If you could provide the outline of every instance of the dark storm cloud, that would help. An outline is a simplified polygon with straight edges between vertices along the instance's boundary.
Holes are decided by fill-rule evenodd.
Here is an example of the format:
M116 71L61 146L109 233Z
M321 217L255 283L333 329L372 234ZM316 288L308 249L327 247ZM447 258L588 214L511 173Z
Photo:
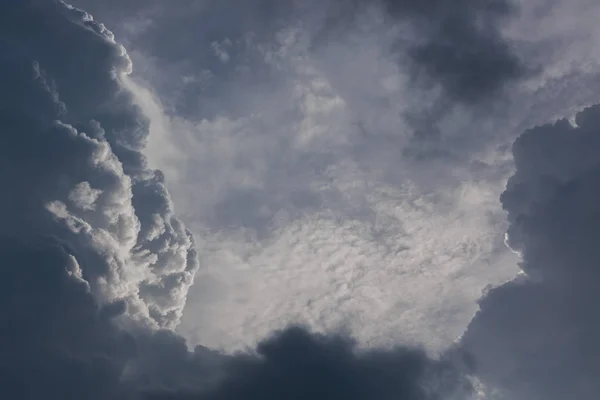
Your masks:
M191 235L173 214L171 203L160 174L149 169L145 157L141 154L148 132L148 123L118 82L118 76L130 69L130 62L122 48L113 42L111 34L84 13L54 1L10 1L3 2L0 17L0 72L2 83L0 103L0 165L0 179L5 187L0 205L5 212L0 234L25 238L35 234L51 235L66 241L80 259L85 277L101 301L124 300L132 307L131 312L161 326L174 326L178 321L187 289L198 265Z
M332 39L340 27L347 29L353 25L357 17L375 5L381 5L389 23L409 25L414 33L409 37L398 38L399 57L404 61L406 54L411 63L410 70L417 86L439 85L450 101L455 101L472 106L483 100L489 100L494 96L500 94L505 85L532 73L533 69L523 64L508 39L503 36L501 29L503 25L517 10L509 0L425 0L421 1L409 0L383 0L372 2L366 2L362 0L331 1L327 22L324 27L324 36L320 39L325 42Z
M511 43L501 34L502 25L516 12L508 0L421 0L325 0L321 1L263 0L180 0L176 2L123 0L73 0L74 4L88 8L126 41L135 62L135 75L150 83L159 92L166 115L191 121L216 120L221 117L236 119L256 115L277 121L264 127L253 124L252 129L277 136L267 144L272 147L265 157L246 150L249 160L248 171L255 171L258 161L268 163L261 189L236 187L205 208L215 208L210 216L197 217L212 230L220 231L242 227L262 237L275 229L274 213L282 209L292 209L300 215L321 208L324 202L321 195L303 188L303 183L323 174L320 165L330 165L333 158L326 154L318 160L295 160L294 136L284 129L302 119L300 101L292 101L298 81L306 79L294 69L294 56L283 55L283 66L267 62L265 53L294 53L297 49L293 37L281 48L281 31L301 27L299 53L307 51L309 62L344 101L347 109L365 134L363 140L353 137L358 129L349 128L342 134L356 142L356 153L365 158L367 149L374 153L386 150L406 134L403 127L383 127L393 132L383 135L381 124L369 123L364 116L391 108L390 114L401 113L413 139L402 154L423 163L433 159L453 162L464 158L462 151L450 151L441 121L459 105L485 114L504 99L502 90L525 75L528 70L516 55ZM382 78L380 68L398 65L403 83L406 72L411 78L406 91L407 101L390 100L377 83ZM203 172L216 167L203 165L197 156L188 160L188 180L199 179ZM403 28L390 47L388 39L370 35L388 30L392 26ZM360 24L374 7L383 12L384 22L367 18L367 28ZM190 197L190 208L198 215L198 201L195 194ZM202 132L191 130L194 141L206 140ZM184 140L182 134L174 137L174 144ZM189 190L172 185L178 194ZM390 136L391 143L381 143L384 136ZM372 58L372 50L384 59ZM426 96L427 100L417 101L418 96ZM288 182L297 189L285 188ZM340 124L327 122L329 128ZM245 156L238 154L236 163Z
M450 97L464 103L472 103L496 94L505 84L524 76L527 70L500 31L502 24L514 11L512 4L507 0L460 0L456 1L442 0L415 1L410 0L384 0L390 14L399 19L409 18L419 32L423 35L422 42L410 48L409 55L415 64L417 75L423 72L434 82L439 83Z
M440 394L469 392L467 381L446 363L429 359L422 351L407 349L393 351L358 353L352 342L342 338L317 336L295 327L264 341L255 354L224 356L201 347L189 352L183 339L171 332L151 329L175 324L197 262L191 236L173 213L161 172L149 170L142 152L147 134L147 122L120 81L129 68L127 54L113 40L111 34L89 16L56 0L7 0L0 3L0 180L3 187L0 203L3 214L0 236L0 393L1 399L93 399L102 400L139 399L168 395L172 398L243 399L310 396L323 399L338 395L355 399L400 398L407 400L438 399Z
M579 112L576 118L577 128L566 120L528 130L515 143L513 149L517 171L508 183L501 202L510 215L509 245L523 255L521 266L527 276L490 291L481 302L481 310L470 325L462 341L463 347L474 355L479 375L490 385L505 389L510 400L549 400L571 398L586 400L599 398L600 384L597 377L600 373L600 319L597 308L600 296L600 195L600 104Z
M58 245L44 242L25 244L13 239L1 238L0 243L2 278L0 282L0 347L2 355L0 359L0 394L3 398L26 399L79 399L95 393L97 399L114 395L119 382L119 372L115 365L124 362L119 356L126 355L129 348L126 335L122 336L108 326L97 313L85 282L78 277L77 266L67 252Z
M300 328L290 328L261 343L257 348L258 356L243 356L230 360L226 365L227 376L217 390L210 391L202 396L187 394L159 395L150 397L157 400L201 399L214 400L247 399L340 399L356 400L363 399L436 399L443 393L442 398L449 399L456 395L468 395L469 386L448 363L433 363L420 351L409 349L400 349L389 351L372 351L357 353L353 342L343 337L312 335Z

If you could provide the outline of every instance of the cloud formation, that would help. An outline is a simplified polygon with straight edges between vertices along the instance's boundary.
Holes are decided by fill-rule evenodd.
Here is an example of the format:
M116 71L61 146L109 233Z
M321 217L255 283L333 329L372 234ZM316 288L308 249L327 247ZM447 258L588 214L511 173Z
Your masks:
M432 361L421 350L400 348L393 351L370 351L358 353L352 341L342 336L315 336L300 328L290 328L264 341L254 354L223 356L200 347L190 353L182 339L167 331L153 332L140 328L127 332L117 327L113 321L119 310L98 309L77 261L62 245L53 240L43 239L28 242L2 237L0 241L1 270L3 279L0 283L0 348L0 396L13 399L85 399L100 400L153 399L250 399L306 398L327 399L333 396L343 396L353 399L382 399L391 397L416 400L465 398L452 396L470 396L472 384L446 361Z
M150 170L142 153L148 134L148 122L122 81L132 67L124 49L115 42L111 33L85 13L57 0L8 0L0 4L0 165L0 180L5 188L0 204L5 212L0 237L0 397L15 399L89 399L106 400L163 398L242 399L312 396L318 399L345 394L354 399L393 398L424 400L471 394L470 382L446 361L429 359L423 350L402 348L391 351L359 351L353 342L342 335L320 336L299 328L290 328L264 341L254 353L225 356L200 347L190 353L183 339L167 329L177 325L186 291L198 266L192 237L175 215L160 171Z
M133 103L130 94L123 90L118 77L129 72L131 64L123 48L115 43L111 33L83 12L54 2L26 2L8 1L4 6L1 18L3 91L0 114L2 129L0 157L3 166L0 175L7 188L0 202L8 212L0 233L25 239L36 235L54 237L67 243L71 253L79 259L84 278L90 282L92 292L101 303L126 302L132 317L160 327L175 327L179 320L188 288L198 267L192 236L173 214L171 201L166 191L161 173L148 168L146 158L141 154L148 132L148 120Z
M2 278L0 296L0 348L2 355L0 362L0 397L17 399L138 399L140 393L173 387L198 387L205 382L215 381L220 358L201 348L189 354L184 341L169 332L152 332L142 329L129 333L118 328L114 320L123 310L118 307L101 307L94 299L79 263L66 246L53 239L29 237L28 241L2 236L0 244Z
M399 27L394 45L399 62L411 61L412 78L425 86L439 86L451 102L457 102L472 105L482 101L487 101L500 94L505 85L525 77L533 71L517 54L510 40L503 35L502 29L509 18L513 16L517 7L509 0L480 1L476 0L447 1L443 0L430 0L418 2L410 0L384 0L373 2L356 0L328 2L328 17L322 29L328 31L359 24L362 15L378 7L383 11L383 21ZM325 35L325 40L330 39L330 33Z
M574 120L576 126L564 119L526 131L513 145L516 169L502 197L502 203L509 214L508 244L522 255L521 267L525 274L515 281L490 291L481 301L481 309L470 325L462 340L462 346L474 356L479 376L491 387L505 392L506 398L518 400L590 399L597 398L600 388L597 381L599 348L597 342L600 326L596 311L598 300L598 235L600 160L598 156L600 148L600 106L596 105L577 114Z

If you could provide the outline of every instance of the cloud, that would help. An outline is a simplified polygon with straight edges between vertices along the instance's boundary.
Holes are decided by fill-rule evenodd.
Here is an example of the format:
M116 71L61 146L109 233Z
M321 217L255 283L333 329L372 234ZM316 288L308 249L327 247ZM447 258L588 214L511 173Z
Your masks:
M289 398L294 399L313 398L317 399L334 398L360 399L373 398L434 399L441 394L446 399L468 398L471 394L470 382L462 377L447 362L430 362L421 351L401 348L393 351L369 351L357 354L351 341L343 337L312 335L299 328L290 328L261 343L257 349L259 357L238 357L226 366L227 376L218 390L199 396L180 394L155 396L151 399L243 399L258 396L267 399Z
M293 55L280 61L288 71L288 80L265 96L262 88L245 116L238 118L224 116L194 122L171 116L167 123L176 134L170 143L182 142L173 164L162 153L157 156L162 165L175 166L168 184L187 223L198 235L205 250L200 258L207 271L197 281L197 294L191 295L181 331L207 344L229 347L252 342L289 321L309 322L316 330L326 329L347 319L363 343L389 344L388 332L397 341L400 335L416 337L424 332L435 349L453 340L471 318L480 289L490 281L501 283L514 273L510 268L493 270L488 265L502 265L508 261L494 250L501 248L501 234L493 234L504 218L496 202L508 172L499 154L491 154L489 160L474 151L483 169L460 164L441 171L441 165L428 159L416 164L399 156L408 141L398 126L402 121L391 108L358 107L378 90L358 85L344 97L337 93L311 60L291 44L286 50ZM467 287L444 305L428 294L443 278L457 277L456 287ZM446 305L457 318L443 325L439 316ZM383 60L382 74L394 77L394 63ZM480 285L459 277L481 276L493 275ZM364 134L352 118L365 118L370 133ZM424 300L417 305L403 293L412 293ZM368 69L374 65L363 60L353 65ZM433 231L455 232L436 239ZM423 282L423 286L411 284L408 275ZM296 279L302 272L307 277L301 286ZM389 96L400 101L400 89ZM379 285L385 288L370 291L367 287ZM438 276L440 280L425 277L431 274ZM378 330L369 327L378 325L386 326Z
M399 61L411 63L411 74L413 79L425 86L439 86L451 102L458 102L475 106L476 102L488 101L500 94L506 85L525 77L533 72L532 66L527 66L515 51L510 40L503 35L502 29L509 18L515 14L516 6L508 0L496 0L484 2L473 0L450 2L442 0L431 0L420 2L408 0L384 0L377 2L349 1L329 1L329 13L323 28L326 33L323 40L330 41L332 32L359 24L363 14L379 6L383 12L383 21L398 27L394 48Z
M600 325L594 309L598 301L598 239L597 234L600 167L599 154L600 106L596 105L576 114L575 127L565 119L526 131L513 145L516 171L502 197L502 202L509 215L510 227L508 231L509 245L522 254L521 267L526 274L515 281L490 291L481 301L481 310L471 323L462 340L462 347L474 355L479 375L488 385L506 391L506 398L522 400L577 398L582 399L596 398L600 388L595 377L599 373L597 359L599 352L597 340Z
M194 353L189 353L183 341L170 333L141 331L134 334L126 332L117 327L114 320L122 310L114 306L100 307L90 292L90 285L83 277L83 272L75 257L69 253L65 245L49 238L36 238L25 241L3 236L0 242L0 256L2 260L2 277L0 300L0 346L3 356L0 362L0 395L7 398L24 399L129 399L136 393L154 388L162 390L182 378L178 373L183 369L189 374L195 374L197 383L214 378L219 368L208 364L217 357L200 348ZM171 369L172 359L177 359L177 369Z
M173 388L196 388L209 387L217 382L222 356L199 347L193 352L189 352L183 340L168 331L151 331L138 327L128 332L118 327L115 320L124 309L114 306L102 307L94 299L79 263L64 245L53 239L36 238L25 241L3 236L0 240L0 256L2 260L2 277L0 300L0 346L3 356L0 362L0 395L7 398L24 399L137 399L142 393Z
M0 203L7 212L0 233L24 239L36 235L55 237L68 243L72 253L78 257L85 279L90 282L92 292L100 302L126 301L132 317L163 327L174 327L179 321L187 290L198 266L192 236L174 215L161 173L148 168L146 159L141 153L147 138L148 120L133 103L130 94L123 90L119 77L129 72L131 63L123 48L115 43L111 33L83 12L54 2L24 2L20 5L12 1L6 4L2 17L2 74L6 83L1 102L0 122L2 129L0 156L2 160L1 180L7 187ZM24 18L37 27L32 31L27 24L19 24Z
M4 188L0 203L4 214L0 242L0 397L15 399L104 399L185 398L220 399L309 394L320 399L343 393L356 398L400 397L417 400L471 394L469 381L447 361L429 359L423 350L403 348L359 353L354 343L342 335L315 335L302 328L290 328L265 340L253 353L225 356L202 347L189 351L184 340L168 329L176 324L197 264L193 238L174 214L161 171L150 170L142 153L148 134L148 122L122 81L132 66L123 48L114 42L112 34L86 14L59 1L11 0L0 4L0 75L4 85L0 98L0 180Z

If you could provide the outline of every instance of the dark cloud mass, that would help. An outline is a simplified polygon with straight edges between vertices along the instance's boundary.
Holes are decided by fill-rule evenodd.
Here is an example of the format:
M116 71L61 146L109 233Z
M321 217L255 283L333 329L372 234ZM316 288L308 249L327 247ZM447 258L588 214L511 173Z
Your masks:
M478 374L491 386L501 388L508 393L506 398L515 400L596 399L600 390L600 384L597 378L600 373L600 321L597 305L600 301L600 253L598 228L600 218L600 106L596 105L581 112L576 117L576 128L566 120L527 131L516 141L513 148L517 170L502 197L502 202L510 217L509 245L522 254L522 269L528 275L491 291L481 300L481 310L472 322L463 339L463 346L476 357Z
M2 52L2 82L0 155L2 166L0 177L6 186L0 203L7 212L0 234L26 238L34 234L58 237L66 241L80 261L84 276L90 283L92 291L101 302L125 301L136 318L161 327L174 327L179 319L187 290L198 267L192 237L175 215L160 175L149 169L141 152L147 136L147 120L132 103L130 96L120 87L118 76L128 71L130 62L123 48L115 44L110 33L84 13L50 1L8 1L3 3L0 18L0 48Z
M351 341L337 336L318 336L293 327L266 340L252 354L225 356L201 347L189 352L183 339L165 329L176 325L197 265L192 237L174 215L161 172L150 170L142 153L149 125L122 83L131 67L127 54L106 29L87 14L56 0L7 0L0 3L0 179L4 187L0 204L5 211L0 235L0 398L19 400L185 398L226 399L324 398L428 400L466 395L470 389L468 381L444 361L434 361L417 349L359 352Z
M162 390L171 386L197 388L208 380L215 380L220 357L200 347L190 354L183 341L169 332L152 333L144 330L128 333L116 327L111 318L115 316L111 310L101 309L93 298L76 260L61 243L47 238L32 239L28 243L12 238L2 237L0 241L1 271L3 279L0 283L0 397L10 399L103 399L137 399L145 391Z
M524 76L527 70L500 31L501 23L514 12L512 5L506 0L483 1L479 0L462 0L456 1L434 0L419 2L408 0L398 1L386 0L392 13L402 15L414 15L415 23L424 33L425 38L423 42L411 48L409 54L416 64L417 70L420 69L434 81L439 83L450 97L462 102L471 104L497 94L505 84Z
M381 6L390 23L407 25L412 28L413 34L398 38L399 59L405 60L405 52L411 62L411 73L418 86L439 85L449 100L469 105L485 100L489 100L500 93L505 85L534 72L531 68L523 64L509 40L502 33L502 26L517 10L510 0L426 0L422 1L408 0L383 0L372 2L362 0L330 1L329 20L324 29L328 31L340 26L347 28L367 9L374 6Z
M122 83L131 67L128 55L105 28L87 14L52 0L4 0L0 5L0 179L4 186L0 204L5 212L0 230L0 397L12 399L268 399L274 398L425 399L467 399L472 394L467 379L445 362L432 360L419 350L360 351L345 337L315 335L299 328L290 328L265 340L253 353L227 356L200 347L190 353L183 339L164 329L176 326L197 265L193 239L175 215L160 172L149 169L142 153L149 124ZM596 306L600 301L598 227L600 223L600 105L578 113L575 128L566 120L527 131L513 144L516 172L501 199L510 219L508 244L522 255L523 277L489 291L481 301L481 308L460 341L459 349L469 354L490 398L517 400L597 399L600 392L600 321ZM407 49L417 82L441 87L447 99L464 103L478 102L499 93L505 84L528 73L501 32L503 21L515 11L503 0L391 1L382 2L388 20L412 27L408 45L398 42L399 48ZM151 17L167 7L150 1L146 36L129 35L142 51L154 47L160 60L183 74L199 66L214 42L226 39L217 15L224 9L215 2L202 13L211 34L202 38L195 28L196 2L169 9L169 17L154 25ZM256 12L247 24L234 24L239 37L261 25L267 36L277 29L260 19L266 14ZM346 24L367 2L331 2ZM241 72L213 55L211 68L224 80ZM292 14L283 5L269 13L269 22ZM199 50L183 68L189 48L197 39ZM249 3L237 9L240 20ZM179 31L169 31L175 23L181 24ZM187 43L177 42L185 31ZM230 38L236 46L244 43Z

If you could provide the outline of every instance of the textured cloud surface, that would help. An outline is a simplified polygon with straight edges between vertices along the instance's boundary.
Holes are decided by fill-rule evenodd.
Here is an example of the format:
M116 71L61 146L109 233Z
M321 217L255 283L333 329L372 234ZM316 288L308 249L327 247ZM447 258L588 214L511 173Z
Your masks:
M429 359L420 349L398 348L392 351L358 351L354 343L343 335L331 336L314 335L301 328L290 328L263 341L255 352L228 357L199 346L190 353L183 339L167 329L177 325L187 290L198 264L191 236L175 216L160 173L149 169L142 153L148 131L147 120L123 82L131 66L124 49L115 43L111 33L85 13L56 0L11 0L0 3L0 176L4 189L0 204L5 212L0 236L0 397L17 400L202 398L207 399L306 398L326 399L343 396L354 399L395 398L422 400L471 396L471 384L449 362Z
M220 61L239 61L239 54L233 55L227 51L232 42L249 32L263 39L300 17L316 34L312 41L315 46L328 45L333 37L359 26L365 14L378 13L383 23L401 26L394 33L394 43L398 51L394 51L399 60L410 60L414 67L412 78L440 86L453 100L470 103L485 99L495 94L507 83L523 76L528 71L501 32L501 28L515 10L515 5L506 0L479 1L475 0L448 1L444 0L380 0L372 1L354 0L296 1L256 0L247 2L186 0L168 8L159 0L145 2L127 1L107 1L100 3L88 0L76 0L75 3L87 8L113 22L120 19L125 24L114 27L132 40L133 48L143 47L151 43L153 56L193 67L203 58L213 55L211 50L217 47ZM232 73L231 69L220 66L221 73ZM169 39L174 36L178 38L176 45ZM192 47L196 47L196 54L189 53ZM227 36L230 41L221 41Z

